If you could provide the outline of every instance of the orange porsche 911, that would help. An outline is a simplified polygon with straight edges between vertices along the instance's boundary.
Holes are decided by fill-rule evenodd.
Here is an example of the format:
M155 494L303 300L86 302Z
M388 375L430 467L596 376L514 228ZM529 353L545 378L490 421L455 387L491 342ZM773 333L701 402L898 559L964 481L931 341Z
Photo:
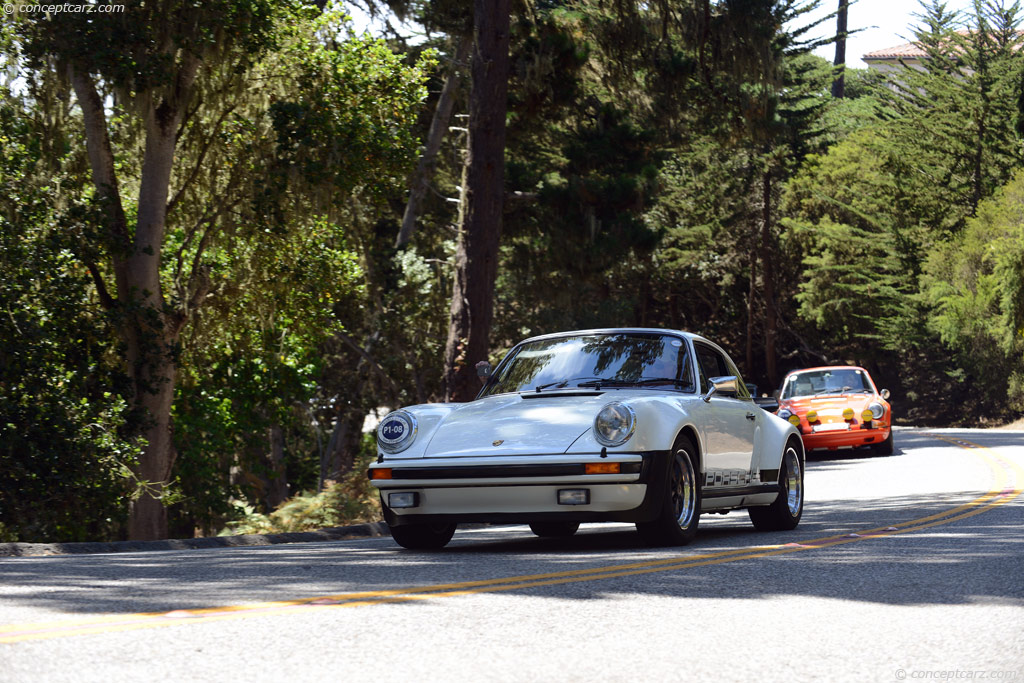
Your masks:
M779 410L776 414L800 429L805 450L868 446L878 454L889 455L893 452L891 409L888 390L878 391L868 372L864 368L853 366L836 366L804 369L791 372L785 378L779 394Z

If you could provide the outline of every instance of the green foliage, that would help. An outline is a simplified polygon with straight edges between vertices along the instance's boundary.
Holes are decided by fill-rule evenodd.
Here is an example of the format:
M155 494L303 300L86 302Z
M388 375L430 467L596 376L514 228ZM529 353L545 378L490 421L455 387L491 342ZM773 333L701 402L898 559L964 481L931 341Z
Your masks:
M179 534L216 525L232 512L226 501L232 494L261 506L262 484L281 467L296 487L316 486L326 434L339 401L356 378L352 353L339 337L366 327L375 310L364 260L373 242L373 226L386 194L399 191L418 144L414 130L432 57L429 52L409 61L368 36L353 37L343 14L289 3L223 1L204 5L130 3L123 14L105 15L117 30L83 15L34 16L4 27L5 66L27 82L26 112L50 128L32 130L43 182L60 212L27 218L18 226L39 243L38 256L9 248L12 264L23 259L25 268L12 272L12 286L46 294L31 282L50 271L30 268L45 257L50 268L69 273L57 313L52 356L86 336L69 325L90 322L86 349L96 356L88 389L107 398L83 402L64 375L22 365L32 383L63 388L76 410L74 421L89 421L129 445L131 430L146 425L125 407L134 392L111 368L122 367L124 348L115 342L130 315L140 314L159 328L158 310L135 311L115 306L112 316L100 310L106 291L93 288L102 278L113 283L124 243L108 223L106 202L91 184L78 110L52 55L73 61L80 73L87 72L107 102L108 133L129 232L133 228L142 167L143 111L172 92L190 60L198 61L193 95L178 133L163 244L146 247L145 253L160 253L164 317L187 325L168 350L180 382L174 410L177 490L172 517ZM267 463L270 430L283 434L283 462ZM120 523L131 489L125 488L109 517ZM22 194L8 193L10 211L27 212ZM24 457L40 465L53 454L44 448ZM117 463L131 466L138 452L125 449ZM65 167L74 177L45 178L46 172ZM10 301L31 311L20 288ZM41 350L29 345L25 354L41 363ZM367 393L357 409L378 403ZM89 453L104 458L113 445ZM16 421L40 422L25 413Z
M395 174L402 174L415 159L417 138L413 130L425 94L425 72L434 66L434 52L427 50L411 68L381 40L352 36L339 43L333 36L347 27L343 14L328 12L311 25L312 33L300 34L281 56L294 83L287 96L272 103L269 113L277 139L273 164L279 182L301 180L295 189L314 199L328 189L337 198L345 198L353 187L366 186L378 192L395 182Z
M902 341L884 336L885 321L901 314L905 299L914 289L920 249L918 237L913 231L913 218L899 214L903 191L889 164L887 139L867 129L837 144L822 156L810 156L798 175L788 184L785 208L790 248L803 255L803 275L797 296L799 314L840 341L831 348L840 353L878 344L879 350L898 348Z
M340 12L286 2L220 0L208 4L130 2L125 14L84 21L66 14L0 24L1 71L18 75L21 90L0 96L0 539L73 540L116 538L123 528L127 502L142 486L129 475L138 455L139 415L133 412L118 331L125 318L104 311L97 279L112 280L118 249L104 229L105 201L92 186L80 115L55 56L84 65L100 86L128 225L134 222L143 151L145 98L165 96L186 57L200 56L193 97L178 134L160 276L167 310L181 311L186 323L172 350L178 382L173 412L178 500L170 507L174 533L271 532L336 525L377 516L362 469L372 448L358 430L369 411L439 397L464 153L463 120L454 120L410 249L392 249L404 202L406 177L429 119L428 103L439 87L434 46L446 50L471 23L466 4L448 0L390 2L431 28L431 42L411 48L354 35ZM591 326L645 325L692 329L722 342L738 360L750 340L749 379L764 383L758 363L769 322L776 325L780 365L852 360L866 364L894 394L899 417L921 424L1010 416L1024 409L1024 189L1020 115L1022 71L1016 13L980 4L970 20L977 30L954 34L958 19L931 5L918 36L930 54L923 70L902 70L887 84L873 71L846 70L846 99L830 98L831 64L806 53L797 24L806 7L775 0L709 4L687 2L622 3L576 0L517 5L513 19L504 222L491 359L527 334ZM291 491L316 491L332 468L351 473L339 484L274 505ZM774 271L774 310L763 296L767 265ZM463 87L455 112L466 111Z
M22 109L22 100L9 90L0 97L0 535L6 540L35 541L76 541L116 539L125 522L125 504L134 487L130 469L139 454L137 444L129 437L132 417L120 393L124 383L110 338L110 323L94 301L90 275L77 259L74 216L63 208L66 193L80 180L69 171L73 158L44 159L44 143L37 113Z
M230 513L229 495L261 505L270 471L265 456L269 449L268 430L275 426L284 429L289 480L296 486L316 486L318 469L316 420L330 423L323 413L329 401L324 380L330 357L324 352L334 333L358 322L365 291L356 254L346 247L345 229L321 220L304 229L280 235L268 234L264 241L234 246L219 274L230 296L214 300L200 312L185 343L183 367L174 411L179 459L178 471L189 497L176 512L209 529ZM232 477L233 469L246 474Z
M218 535L259 534L309 531L376 520L379 516L378 497L375 489L369 484L365 474L365 467L373 456L372 438L364 439L362 456L357 459L356 468L340 482L329 482L327 487L319 493L308 492L297 495L284 502L269 514L261 514L249 506L241 506L243 517L228 523Z
M1018 172L1011 182L993 197L980 203L977 217L969 219L963 232L950 242L937 245L929 256L922 281L923 295L935 309L929 322L933 330L956 352L958 361L967 372L963 380L970 392L981 405L980 413L995 417L1005 417L1024 411L1024 172Z
M904 179L910 193L926 198L942 193L922 219L934 230L959 231L981 201L1009 180L1014 170L1024 164L1024 145L1017 129L1021 113L1017 104L1024 67L1019 56L1024 38L1020 31L1019 5L1004 8L991 2L977 2L967 30L956 31L960 26L960 16L945 12L945 5L937 1L924 6L923 23L915 35L927 54L922 69L909 64L891 75L888 105L896 115L891 122L894 150L907 161L908 171Z

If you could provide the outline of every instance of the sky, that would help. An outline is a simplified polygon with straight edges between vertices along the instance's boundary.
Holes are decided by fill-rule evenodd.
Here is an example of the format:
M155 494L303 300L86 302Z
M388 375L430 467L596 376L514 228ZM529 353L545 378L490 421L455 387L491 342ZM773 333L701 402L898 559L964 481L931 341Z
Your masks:
M848 17L848 27L850 31L861 30L848 37L846 57L848 65L855 68L868 68L861 59L862 55L877 50L896 46L913 41L912 27L920 23L913 15L923 13L920 0L851 0ZM821 0L821 6L817 12L805 15L808 22L823 17L838 8L838 0ZM348 8L353 15L355 25L359 31L368 26L374 32L373 22L355 8ZM973 6L972 0L945 0L948 11L965 11ZM815 35L824 36L835 32L835 19L831 18L817 27ZM834 59L834 44L818 49L816 53L830 61Z
M921 23L912 15L924 13L919 0L857 0L849 7L848 20L848 30L865 29L847 38L846 62L850 67L863 68L867 66L861 59L862 55L877 50L896 46L913 41L912 27ZM827 15L838 7L838 0L822 0L820 11L806 16L816 18ZM947 10L951 12L957 10L964 11L974 6L970 0L946 0ZM820 56L834 60L834 44L815 50ZM818 27L822 34L834 33L835 23L834 17Z

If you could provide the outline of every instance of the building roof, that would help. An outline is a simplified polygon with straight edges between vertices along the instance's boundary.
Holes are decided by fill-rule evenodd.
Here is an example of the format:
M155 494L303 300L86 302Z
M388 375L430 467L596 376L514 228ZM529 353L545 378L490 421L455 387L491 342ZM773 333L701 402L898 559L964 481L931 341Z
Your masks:
M867 53L862 56L863 61L878 60L901 59L921 59L927 56L926 52L919 44L913 43L907 43L896 46L885 48Z

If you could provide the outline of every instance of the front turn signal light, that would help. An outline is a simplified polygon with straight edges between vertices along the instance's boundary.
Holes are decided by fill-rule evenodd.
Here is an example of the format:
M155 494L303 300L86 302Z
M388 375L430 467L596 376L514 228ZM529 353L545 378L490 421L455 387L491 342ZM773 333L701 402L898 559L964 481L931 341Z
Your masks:
M370 469L370 480L388 480L392 479L392 469L388 468L380 468L376 469Z
M613 463L587 463L585 466L585 474L618 474L621 472L620 463L615 462Z

